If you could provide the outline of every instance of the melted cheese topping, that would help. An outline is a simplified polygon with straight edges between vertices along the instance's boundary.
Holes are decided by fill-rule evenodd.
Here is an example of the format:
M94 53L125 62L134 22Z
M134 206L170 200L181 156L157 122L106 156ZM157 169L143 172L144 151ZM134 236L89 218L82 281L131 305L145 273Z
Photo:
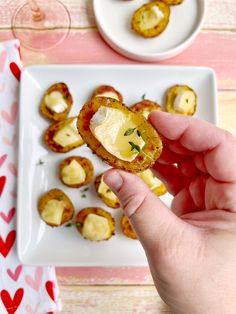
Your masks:
M142 20L140 24L140 27L143 29L150 29L154 28L157 24L159 24L162 19L164 18L164 14L163 13L159 8L158 6L152 6L152 8L144 11L143 15L142 16Z
M146 109L144 109L142 113L143 116L147 119L150 113L150 111Z
M86 217L86 218L83 225L82 231L82 235L86 238L90 240L97 241L105 240L109 238L110 236L110 228L109 223L107 218L91 213Z
M41 216L42 218L46 223L58 226L61 224L63 212L65 207L65 203L62 201L60 201L53 199L51 200L50 200L46 203L45 207L41 213Z
M174 109L182 113L186 113L190 111L194 108L195 102L195 94L191 91L185 91L176 96L176 97L174 101Z
M62 179L64 183L71 185L75 184L79 184L85 181L86 177L86 174L84 169L76 160L72 160L71 162L62 169Z
M82 143L83 141L77 129L77 118L76 118L69 124L67 124L58 131L53 138L53 139L55 142L63 147L64 147L75 144L75 143L80 142Z
M151 170L148 169L140 173L138 173L138 175L148 186L151 190L152 190L160 186L162 183L158 178L154 176Z
M64 112L67 108L67 104L64 99L62 93L58 91L54 91L47 95L45 96L44 101L46 105L47 108L56 113L60 113Z
M98 193L103 195L107 198L111 200L113 202L119 202L118 198L117 197L111 190L107 184L105 184L104 180L103 182L103 178L102 176L101 181L98 188Z
M136 130L128 136L124 136L124 134L128 129L137 128L137 126L132 120L132 115L123 113L122 111L117 109L101 106L92 118L90 122L90 129L93 134L108 152L120 159L126 161L130 161L134 160L139 153L136 149L130 150L133 148L129 142L133 142L134 144L139 146L140 151L145 144L145 143L140 135L139 137Z
M100 94L97 94L96 97L107 97L115 99L119 101L119 98L116 92L110 91L105 92Z

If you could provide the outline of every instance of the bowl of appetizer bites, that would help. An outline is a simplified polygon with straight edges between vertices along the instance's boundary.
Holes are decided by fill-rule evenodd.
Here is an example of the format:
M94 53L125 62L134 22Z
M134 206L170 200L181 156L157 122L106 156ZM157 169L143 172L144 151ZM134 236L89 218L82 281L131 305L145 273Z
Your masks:
M104 40L115 50L125 56L138 61L158 61L170 58L180 53L190 45L200 30L204 19L206 8L205 0L147 0L125 1L103 0L93 0L93 7L97 26Z

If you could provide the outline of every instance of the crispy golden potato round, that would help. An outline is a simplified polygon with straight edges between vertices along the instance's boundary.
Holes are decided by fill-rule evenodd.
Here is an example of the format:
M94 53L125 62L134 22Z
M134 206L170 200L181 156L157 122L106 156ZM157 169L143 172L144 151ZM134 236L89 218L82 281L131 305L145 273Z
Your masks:
M94 168L92 162L88 159L84 157L76 156L72 156L62 160L62 161L59 166L59 177L60 179L63 184L69 187L76 188L89 184L93 179ZM81 176L79 172L78 174L79 175L75 177L77 169L73 169L73 165L71 169L68 169L68 166L74 161L77 163L83 168L80 170L85 172L81 174L84 175L84 180L83 180L79 183L75 183L73 182L80 181L81 180Z
M136 103L129 108L134 112L138 112L140 113L147 119L149 115L152 111L157 110L162 111L162 110L161 106L157 103L147 99L145 99L141 101L137 103Z
M160 155L162 150L162 142L157 132L149 122L139 113L135 113L130 110L121 103L112 98L100 97L95 97L84 105L79 114L77 125L80 134L83 139L95 154L106 162L113 167L125 170L134 173L142 171L148 168L153 165ZM120 110L126 115L133 115L132 118L138 126L139 132L139 136L141 137L145 144L136 157L133 161L122 160L107 151L103 146L96 138L92 133L90 129L90 120L100 107L108 107ZM131 146L131 151L133 148Z
M74 212L74 207L68 196L62 191L59 189L52 189L47 192L43 194L40 198L38 202L38 211L42 220L44 220L44 222L52 227L57 227L63 224L72 219ZM60 210L59 206L60 207L64 209L62 214L60 223L56 224L55 219L56 211ZM50 214L49 212L47 218L48 221L45 221L46 217L43 218L43 212L44 214L46 209L46 211L50 210ZM57 201L55 203L51 202L53 201Z
M192 115L196 112L197 104L197 96L193 89L186 85L174 85L168 89L166 93L165 108L166 111L172 113L177 113L187 115Z
M45 143L52 151L60 153L65 153L71 150L84 144L84 142L79 133L76 127L75 129L74 129L70 127L74 120L75 118L77 121L77 117L71 117L73 118L68 118L65 120L57 122L51 125L46 131L44 135L44 141ZM61 138L58 139L56 143L55 139L55 136L59 138L59 130L62 133ZM68 141L68 145L67 146L66 141Z
M60 121L65 120L67 116L70 111L73 101L72 95L70 93L68 86L64 83L56 83L49 87L47 91L44 94L40 103L40 111L44 117L54 121ZM56 91L62 94L62 96L64 100L67 105L67 108L62 112L58 113L48 108L45 102L45 97Z
M143 36L145 38L149 38L156 37L164 31L167 26L169 22L170 10L169 6L165 3L161 1L153 1L143 5L135 11L132 17L131 24L132 29L139 35Z
M108 207L115 208L119 208L120 206L120 202L118 198L117 197L105 183L103 180L103 174L101 174L97 176L94 183L95 185L95 189L97 194L101 199ZM102 187L102 191L101 189Z
M127 237L132 239L137 240L138 238L129 221L128 217L126 215L122 215L120 223L120 226L123 234Z
M105 239L103 240L107 240L110 239L114 234L115 236L115 221L111 214L103 209L102 208L94 207L88 207L90 208L85 208L79 211L76 217L76 221L75 222L77 230L81 233L81 235L88 240L95 241L84 237L83 232L84 224L85 220L89 214L92 214L106 218L108 221L109 227L110 229L108 237ZM95 240L98 241L102 241L100 240Z
M123 102L123 98L122 94L113 87L108 85L102 85L95 89L95 91L93 93L91 98L99 96L108 97L113 98L121 102ZM106 96L107 95L109 96Z
M161 0L168 5L177 5L181 4L184 0Z

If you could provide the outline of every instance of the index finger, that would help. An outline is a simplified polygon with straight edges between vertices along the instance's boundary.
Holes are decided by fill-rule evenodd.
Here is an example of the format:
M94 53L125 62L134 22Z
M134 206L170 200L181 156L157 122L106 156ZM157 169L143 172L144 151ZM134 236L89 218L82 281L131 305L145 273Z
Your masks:
M190 151L198 153L203 153L203 157L206 168L210 175L214 177L217 180L229 182L236 180L236 164L235 160L236 152L236 139L229 133L220 129L213 125L205 121L204 121L178 114L171 114L158 111L154 111L149 116L149 120L161 135L170 140L177 142Z

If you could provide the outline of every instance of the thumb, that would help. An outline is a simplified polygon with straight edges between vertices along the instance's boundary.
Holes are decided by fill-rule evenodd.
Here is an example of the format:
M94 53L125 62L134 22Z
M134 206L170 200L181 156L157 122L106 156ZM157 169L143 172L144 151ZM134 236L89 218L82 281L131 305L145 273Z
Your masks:
M185 223L181 220L165 206L161 200L154 194L150 190L148 187L137 175L115 169L111 169L106 172L103 177L105 182L117 196L121 202L124 212L128 217L140 240L147 254L151 255L152 250L165 246L178 236L179 233L182 233Z

